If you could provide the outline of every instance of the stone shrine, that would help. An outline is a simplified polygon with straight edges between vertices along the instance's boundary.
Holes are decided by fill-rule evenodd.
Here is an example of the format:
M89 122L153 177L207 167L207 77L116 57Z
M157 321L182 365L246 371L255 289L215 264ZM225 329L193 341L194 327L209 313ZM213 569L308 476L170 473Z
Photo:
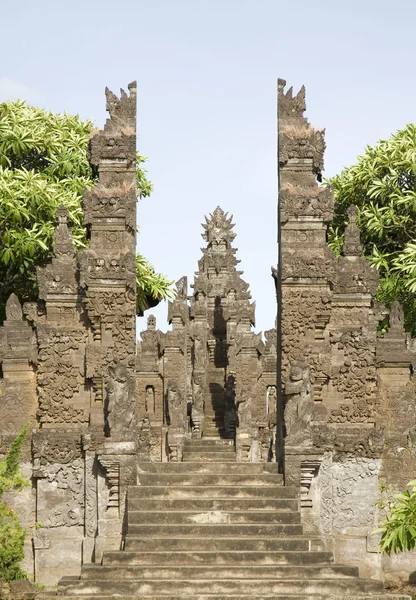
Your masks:
M191 294L188 298L186 276L176 283L177 295L173 302L169 302L168 320L173 328L165 334L157 330L154 316L147 317L147 330L142 332L138 347L136 375L139 422L150 429L149 454L155 460L166 462L183 460L184 444L187 439L214 438L235 441L237 461L257 462L274 460L276 386L276 329L266 331L264 343L261 335L253 332L255 309L248 288L236 267L238 263L232 243L235 236L231 220L219 206L205 223L203 237L207 245L199 262Z
M375 301L379 276L362 255L356 207L351 206L342 257L336 257L326 244L326 232L333 215L332 191L319 185L323 168L324 132L313 128L305 119L305 88L295 95L279 79L278 102L279 126L279 265L273 272L278 307L276 325L263 335L254 333L255 306L237 263L232 218L218 206L202 225L205 244L190 290L185 276L176 283L176 297L168 306L169 332L160 332L152 315L136 341L136 83L119 97L106 89L108 121L90 140L89 159L98 175L96 187L84 193L83 208L90 246L76 255L64 207L58 208L54 252L51 263L38 269L39 300L22 305L13 293L7 301L6 319L0 330L1 455L28 420L31 430L22 457L22 472L33 479L31 488L7 497L28 530L24 566L30 578L44 585L57 585L60 598L223 597L237 594L241 597L314 599L352 598L382 600L384 592L380 579L407 576L413 571L414 554L391 558L377 554L377 538L371 534L379 519L377 503L385 489L402 489L414 476L416 464L414 343L403 329L403 311L397 302L389 310ZM377 333L378 323L389 313L389 329L383 336Z

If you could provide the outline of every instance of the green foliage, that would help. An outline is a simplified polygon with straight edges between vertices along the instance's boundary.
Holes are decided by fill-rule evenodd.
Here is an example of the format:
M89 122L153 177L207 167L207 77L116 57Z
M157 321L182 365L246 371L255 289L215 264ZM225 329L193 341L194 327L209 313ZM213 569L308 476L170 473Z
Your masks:
M411 489L399 494L395 494L383 507L388 513L386 518L373 533L382 533L379 547L379 551L385 553L390 556L392 552L396 553L414 549L416 544L416 481L412 481L407 484Z
M13 442L5 458L0 463L0 578L7 582L28 577L21 568L20 563L24 557L24 544L26 532L19 522L18 516L15 511L5 504L2 500L2 496L6 490L14 490L19 491L24 487L29 486L29 480L23 477L20 471L19 462L20 453L28 430L28 423Z
M20 566L20 562L24 559L24 544L26 532L19 522L17 514L9 507L0 502L0 578L7 582L27 578L27 576Z
M170 288L173 282L168 280L164 275L156 273L153 266L142 255L138 254L136 258L137 286L136 291L136 308L138 314L142 314L144 310L156 305L159 301L164 300L172 299L175 295L174 291Z
M16 293L21 301L34 300L37 295L35 267L46 263L51 257L53 247L56 209L62 204L69 210L69 223L77 250L86 246L86 238L81 203L83 190L95 185L95 179L87 158L88 141L93 128L92 121L82 121L79 116L59 115L28 105L22 101L0 103L0 322L4 316L5 302L12 291ZM147 295L156 298L167 296L171 282L149 270L149 276L144 283L138 279L138 287L144 288ZM147 158L137 153L137 175L139 198L149 197L153 185L147 178L143 164Z
M358 162L327 181L334 191L335 201L335 216L328 233L328 241L330 246L338 256L341 251L345 228L348 221L347 210L350 204L355 204L359 210L357 223L360 229L364 252L369 262L379 270L380 276L378 299L390 306L394 300L399 300L404 307L406 329L416 336L416 140L416 124L409 124L389 139L380 141L373 147L368 146L364 154L358 158Z
M143 156L138 151L136 154L136 173L138 193L139 193L139 198L145 198L150 196L153 190L153 185L151 181L147 179L147 170L142 167L143 163L147 161L147 157Z
M26 424L25 426L12 443L8 452L4 460L0 461L0 500L6 490L11 489L19 491L24 487L29 486L29 481L21 475L19 464L19 460L23 444L28 430L29 424Z

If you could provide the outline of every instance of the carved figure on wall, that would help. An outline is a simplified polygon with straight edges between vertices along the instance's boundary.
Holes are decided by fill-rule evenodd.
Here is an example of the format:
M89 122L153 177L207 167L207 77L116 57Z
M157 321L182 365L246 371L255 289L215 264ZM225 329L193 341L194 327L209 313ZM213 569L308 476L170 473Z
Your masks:
M238 427L242 429L247 429L251 427L252 423L252 399L250 393L246 388L241 391L240 397L237 403L238 419Z
M153 386L152 385L148 385L147 387L146 385L145 400L145 412L148 413L155 413L155 391Z
M198 332L194 337L193 354L193 359L194 369L203 369L205 361L204 357L203 338Z
M274 427L276 424L276 407L277 399L276 390L276 386L272 385L267 387L266 396L266 414L268 417L270 427Z
M168 382L167 397L167 406L169 418L169 422L170 426L175 428L184 429L186 421L186 405L183 401L182 395L179 390L176 382L172 380Z
M290 372L285 385L285 390L286 402L284 415L284 419L286 431L286 441L292 444L303 445L311 445L310 427L313 411L313 404L311 394L310 377L309 366L302 362L294 361L291 365Z
M134 378L130 376L125 365L121 364L109 367L110 380L107 387L106 418L108 435L113 438L125 439L132 436L133 432L135 417L134 411L135 403L135 382Z

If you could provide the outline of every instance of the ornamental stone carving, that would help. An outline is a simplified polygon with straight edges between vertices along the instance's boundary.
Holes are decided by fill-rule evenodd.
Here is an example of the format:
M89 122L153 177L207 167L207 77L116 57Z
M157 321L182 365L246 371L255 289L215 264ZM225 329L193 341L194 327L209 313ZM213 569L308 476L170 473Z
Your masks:
M130 439L134 436L135 418L135 379L130 375L126 366L122 364L118 364L113 367L109 367L109 373L110 379L107 388L106 418L109 438L116 440L123 440Z

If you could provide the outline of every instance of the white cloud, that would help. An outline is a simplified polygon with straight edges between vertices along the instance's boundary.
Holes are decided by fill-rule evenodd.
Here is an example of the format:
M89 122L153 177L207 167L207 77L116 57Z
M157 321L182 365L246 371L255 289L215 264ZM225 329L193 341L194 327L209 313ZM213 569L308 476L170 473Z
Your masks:
M34 101L39 97L39 92L35 89L28 86L17 81L15 81L5 76L0 76L0 102L8 100L20 99Z

